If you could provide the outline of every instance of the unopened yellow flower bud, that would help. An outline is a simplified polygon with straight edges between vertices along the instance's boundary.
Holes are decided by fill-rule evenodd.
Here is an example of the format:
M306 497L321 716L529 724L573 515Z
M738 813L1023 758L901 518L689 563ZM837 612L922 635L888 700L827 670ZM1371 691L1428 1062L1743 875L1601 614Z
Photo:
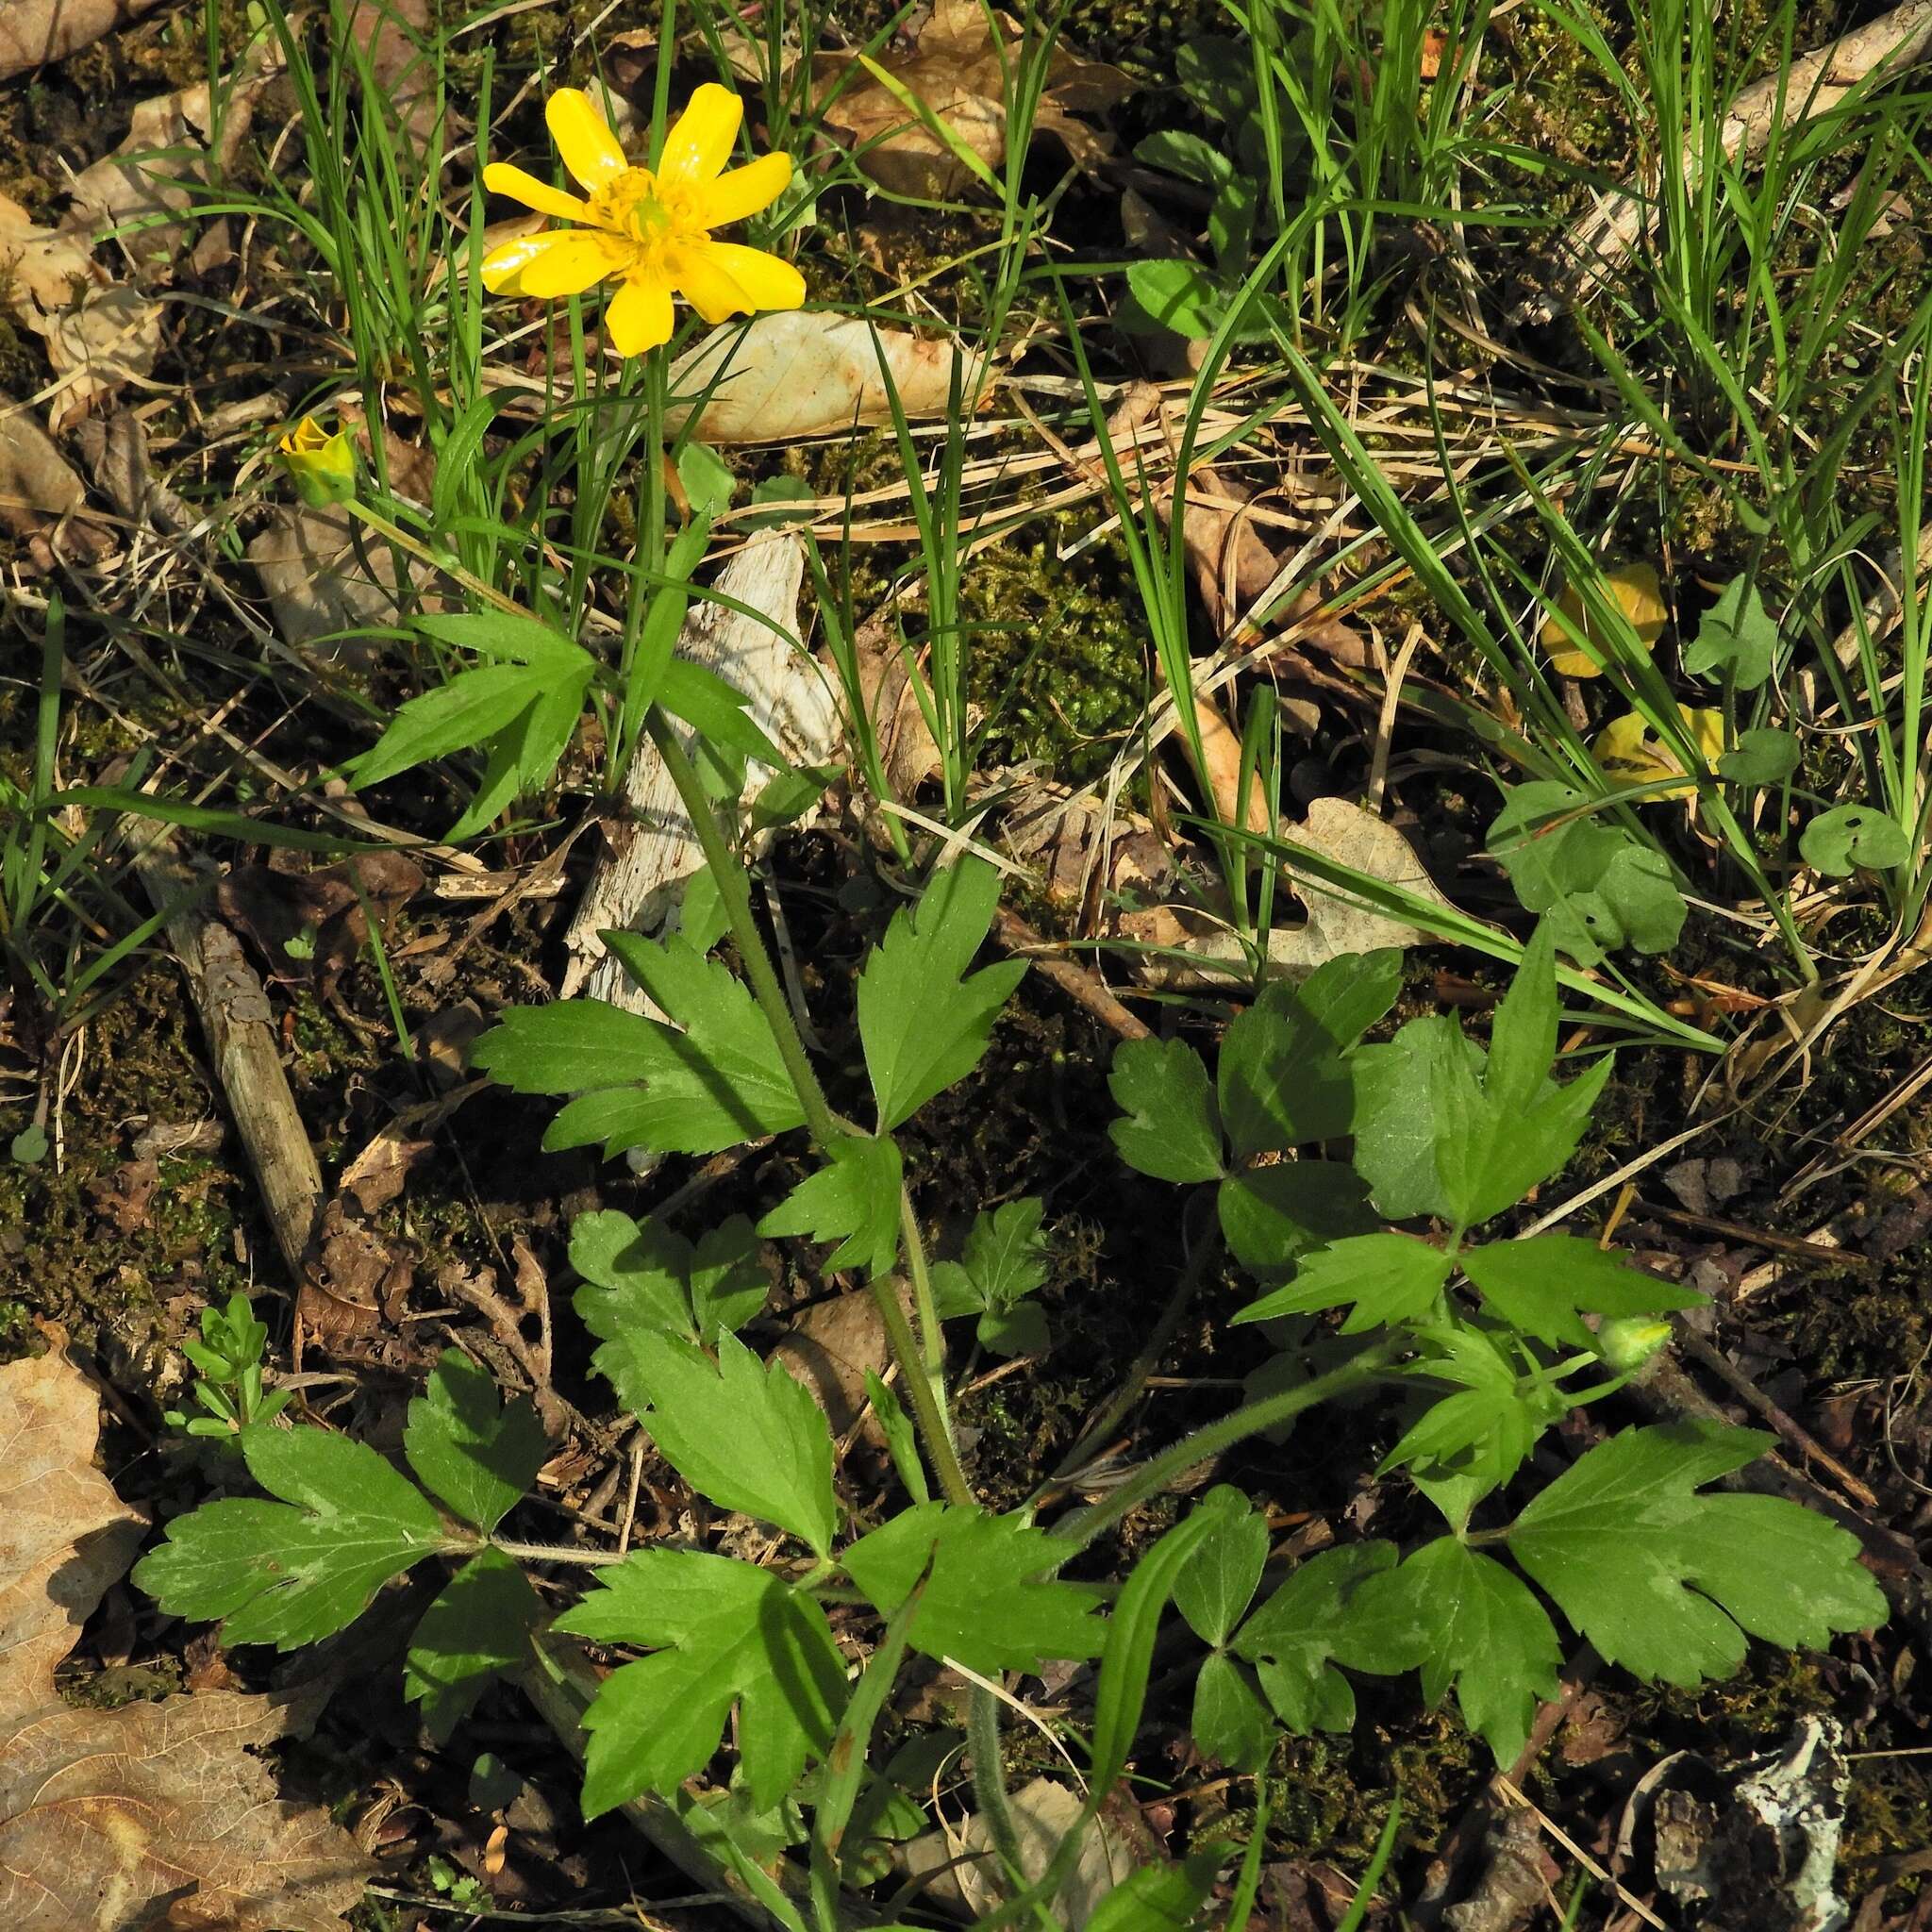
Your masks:
M1596 1351L1602 1361L1619 1374L1630 1374L1642 1367L1670 1340L1671 1328L1669 1323L1646 1316L1632 1316L1604 1320L1596 1333Z
M357 475L356 455L349 433L343 429L329 435L312 416L306 416L277 443L279 452L302 498L312 507L321 508L347 501L355 494Z

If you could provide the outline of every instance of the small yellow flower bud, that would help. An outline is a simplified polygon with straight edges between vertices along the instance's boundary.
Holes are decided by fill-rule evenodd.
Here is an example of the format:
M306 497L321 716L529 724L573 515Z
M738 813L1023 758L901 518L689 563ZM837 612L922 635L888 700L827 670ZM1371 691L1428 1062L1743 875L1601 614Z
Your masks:
M358 461L350 436L344 429L329 435L312 416L306 416L277 443L279 452L302 498L311 507L322 508L347 501L355 494Z
M1611 1369L1623 1374L1640 1370L1671 1338L1670 1324L1654 1318L1631 1316L1604 1320L1596 1333L1596 1351L1601 1359Z

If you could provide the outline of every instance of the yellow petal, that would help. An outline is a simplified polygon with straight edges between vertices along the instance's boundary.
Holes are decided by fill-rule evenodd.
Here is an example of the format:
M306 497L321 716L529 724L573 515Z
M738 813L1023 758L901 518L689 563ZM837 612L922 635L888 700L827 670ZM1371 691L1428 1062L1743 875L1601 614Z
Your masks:
M707 229L722 227L741 220L770 206L789 184L792 169L790 156L774 151L719 176L698 191L691 201L698 225Z
M733 315L765 309L791 309L802 306L806 292L804 279L792 265L765 252L735 244L700 242L681 247L670 265L677 287L706 322L716 324Z
M581 293L598 282L627 268L636 257L636 243L594 230L556 230L509 243L489 255L483 265L485 285L495 292L553 298Z
M500 245L486 255L481 265L481 275L486 288L495 293L517 295L524 293L521 277L524 267L542 254L554 238L550 232L518 238Z
M484 168L484 185L490 192L509 196L532 209L561 219L582 222L589 219L589 208L582 199L552 186L516 166L492 162Z
M606 329L611 344L624 358L639 355L668 341L673 330L673 308L671 288L667 279L635 274L625 280L606 311Z
M742 119L742 103L738 95L715 83L701 85L670 130L657 172L663 182L708 183L720 173L732 151Z
M581 90L567 88L553 92L546 105L545 119L567 170L586 191L593 192L609 182L629 164L620 145L591 96Z
M1657 572L1648 564L1639 562L1615 565L1603 572L1603 585L1646 651L1653 649L1664 627L1668 615ZM1571 635L1553 615L1541 626L1541 641L1550 656L1551 667L1563 675L1585 678L1602 675L1597 661L1571 641ZM1610 641L1590 623L1580 592L1574 584L1566 588L1557 608L1570 626L1605 656L1610 655Z

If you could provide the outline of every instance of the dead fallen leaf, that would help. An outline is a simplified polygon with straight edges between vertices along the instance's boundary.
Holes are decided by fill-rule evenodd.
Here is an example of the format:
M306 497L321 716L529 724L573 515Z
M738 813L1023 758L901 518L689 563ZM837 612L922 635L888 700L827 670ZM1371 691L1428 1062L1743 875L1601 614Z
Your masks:
M1407 949L1432 941L1428 931L1318 884L1311 874L1297 872L1291 855L1285 867L1289 881L1304 898L1308 915L1300 926L1275 928L1268 937L1268 957L1274 969L1299 981L1329 959L1391 946ZM1439 905L1448 904L1400 831L1374 814L1340 797L1314 800L1302 825L1284 827L1279 836L1287 846L1309 849L1331 861ZM1147 944L1177 949L1199 962L1150 956L1138 968L1143 983L1172 991L1222 987L1252 976L1241 943L1227 924L1190 908L1167 906L1124 915L1119 924L1123 936Z
M273 976L290 980L312 976L325 998L370 940L364 902L385 935L400 910L425 882L422 869L398 852L378 851L302 874L268 865L235 867L222 879L215 897L221 919L247 936L260 951Z
M361 1898L366 1865L352 1840L320 1808L279 1800L269 1765L254 1753L289 1732L291 1712L277 1700L220 1690L98 1710L63 1704L53 1677L89 1615L129 1561L143 1528L92 1465L99 1430L99 1402L82 1374L58 1352L0 1367L0 1922L11 1932L66 1932L162 1924L223 1928L223 1932L341 1932L341 1916Z
M899 1864L911 1877L932 1874L931 1892L935 1899L977 1917L991 1911L1005 1894L997 1880L998 1860L991 1856L991 1830L978 1814L973 1814L957 1832L949 1828L921 1836L899 1848ZM1088 1824L1078 1857L1052 1902L1053 1918L1070 1932L1080 1932L1104 1897L1142 1862L1106 1819ZM1042 1776L1009 1793L1008 1802L1016 1832L1023 1873L1028 1881L1037 1881L1078 1821L1082 1801L1065 1787Z
M148 1224L149 1207L158 1181L158 1162L148 1158L125 1162L91 1187L88 1193L96 1213L106 1219L120 1236L130 1236Z
M826 1415L835 1435L842 1436L858 1420L868 1400L866 1378L868 1372L883 1374L891 1357L879 1310L870 1292L856 1290L804 1309L779 1338L771 1351L771 1359L780 1361L807 1387ZM902 1287L903 1302L910 1291Z
M380 541L358 540L344 510L299 505L278 506L267 528L250 541L246 554L270 599L277 631L291 649L325 661L365 664L380 654L383 645L346 634L394 624L399 602L394 551ZM427 583L427 569L412 562L409 575L417 584Z
M339 1357L365 1354L403 1312L413 1279L412 1257L354 1218L340 1194L326 1204L318 1218L296 1303L297 1323L306 1336Z
M104 241L110 229L127 229L114 237L114 245L143 265L164 263L187 245L193 225L180 220L194 205L193 188L209 180L208 139L215 124L209 83L204 81L135 105L129 132L116 150L85 169L75 180L64 228L80 230L92 244ZM223 169L231 163L247 139L258 99L282 67L279 42L266 31L254 42L236 72L223 78L220 152L211 158Z
M419 147L430 142L438 115L434 62L425 58L425 42L432 31L428 0L350 0L344 25L365 52L375 85L387 99L402 132ZM446 145L466 132L469 125L445 107L443 141Z
M21 537L38 541L47 553L42 568L51 568L58 556L83 561L99 561L114 545L109 530L86 517L86 488L27 408L0 392L0 526Z
M0 290L17 322L42 337L54 373L70 378L53 403L50 425L57 433L80 418L94 402L132 377L145 377L152 371L161 344L159 308L138 291L112 282L95 262L83 238L36 225L19 204L0 194Z
M908 419L944 415L952 406L956 365L959 393L971 395L978 375L952 341L920 338L903 330L875 329L867 321L802 311L768 313L714 330L673 364L672 391L686 401L666 412L669 428L681 431L693 408L701 407L704 441L715 444L765 443L891 423L888 377ZM698 403L711 384L717 385L708 400Z
M0 82L60 59L97 40L109 31L153 9L159 0L8 0L4 14L0 16Z
M94 486L131 525L166 532L186 532L198 521L197 512L156 474L149 454L145 427L133 409L116 408L88 416L75 429L73 442L87 462Z
M353 1196L363 1214L374 1214L401 1193L411 1171L433 1150L434 1141L412 1138L393 1121L375 1136L344 1172L341 1181L341 1191Z
M892 192L925 198L956 195L974 176L955 150L956 143L992 170L1006 159L1008 75L1032 55L1020 25L1006 14L991 13L976 0L939 0L910 52L884 54L873 62L846 54L823 56L814 64L814 81L827 128L848 141L859 169ZM1033 132L1053 136L1083 170L1112 150L1112 139L1074 116L1101 112L1135 91L1137 83L1117 68L1078 58L1057 41L1049 56L1046 81L1034 114ZM941 140L910 107L907 95L947 130L952 141Z

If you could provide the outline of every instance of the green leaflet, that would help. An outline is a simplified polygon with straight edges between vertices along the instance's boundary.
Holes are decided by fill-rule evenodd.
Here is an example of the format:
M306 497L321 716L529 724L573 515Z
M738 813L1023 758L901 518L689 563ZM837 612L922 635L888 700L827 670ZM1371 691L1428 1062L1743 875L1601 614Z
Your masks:
M776 1807L797 1782L809 1759L827 1751L847 1695L843 1667L820 1606L766 1570L732 1558L702 1553L649 1551L598 1573L599 1589L558 1621L557 1628L598 1641L647 1648L656 1654L620 1668L605 1680L583 1720L591 1738L582 1810L591 1819L647 1790L669 1796L713 1756L735 1706L741 1777L756 1807Z
M1290 1284L1244 1307L1233 1320L1246 1323L1354 1304L1341 1332L1357 1333L1378 1325L1411 1321L1434 1309L1452 1269L1444 1252L1406 1235L1357 1235L1303 1257Z
M518 1092L579 1094L558 1113L544 1140L548 1148L604 1143L607 1158L639 1145L663 1152L707 1153L797 1126L804 1119L767 1022L747 990L721 962L708 958L678 935L660 943L609 932L605 941L650 998L678 1024L667 1025L594 1000L575 999L539 1008L513 1008L472 1047L472 1063Z
M1523 1509L1508 1534L1509 1551L1605 1657L1643 1676L1685 1687L1733 1672L1744 1657L1746 1632L1784 1646L1824 1647L1835 1632L1871 1627L1884 1621L1887 1606L1874 1581L1858 1564L1857 1540L1820 1514L1776 1497L1698 1493L1698 1487L1745 1465L1772 1444L1768 1435L1700 1422L1628 1429L1590 1451Z
M1019 1305L1046 1282L1048 1272L1041 1228L1045 1204L1032 1195L976 1215L958 1262L936 1262L931 1271L937 1310L943 1319L978 1314L977 1339L981 1345L1004 1355L1042 1352L1049 1342L1045 1318L1036 1307Z
M749 1219L736 1214L703 1235L695 1245L654 1216L641 1224L619 1210L598 1210L577 1215L571 1224L570 1263L583 1278L573 1298L577 1314L602 1342L591 1361L634 1412L646 1401L634 1356L634 1343L642 1334L665 1334L694 1342L709 1342L720 1328L735 1330L758 1316L771 1287L758 1259L757 1241Z
M830 1159L812 1173L757 1225L765 1236L801 1236L836 1245L824 1264L828 1271L860 1266L873 1275L886 1274L897 1264L902 1196L902 1158L896 1141L889 1136L847 1136L833 1144Z
M1464 1249L1456 1258L1493 1311L1524 1333L1556 1346L1591 1348L1594 1339L1578 1311L1618 1318L1703 1306L1708 1298L1628 1267L1620 1255L1576 1236L1547 1235Z
M1520 1753L1539 1702L1556 1694L1561 1650L1554 1625L1531 1591L1509 1569L1445 1536L1416 1550L1397 1568L1365 1581L1353 1606L1361 1620L1383 1630L1389 1657L1407 1656L1422 1668L1424 1697L1436 1707L1453 1688L1466 1722L1486 1740L1499 1763L1507 1768Z
M880 1134L889 1133L931 1098L970 1073L985 1051L993 1020L1025 973L1024 961L1008 961L967 974L998 907L999 876L985 861L969 857L932 875L916 908L898 911L860 974L858 995L859 1031L877 1104Z
M529 1638L546 1613L516 1561L493 1549L484 1551L458 1570L417 1624L405 1662L405 1696L421 1705L424 1724L437 1743L446 1743L494 1676L515 1669L528 1654Z
M1224 1513L1176 1577L1173 1594L1174 1604L1196 1635L1210 1645L1224 1645L1252 1600L1265 1564L1269 1543L1266 1519L1250 1505L1244 1493L1227 1485L1216 1485L1208 1497Z
M444 1352L431 1372L426 1393L409 1403L404 1447L410 1465L424 1484L464 1521L488 1533L526 1492L550 1449L532 1404L524 1398L503 1407L493 1376L454 1349Z
M1283 1723L1297 1732L1350 1729L1356 1717L1353 1690L1336 1664L1378 1673L1403 1671L1413 1661L1406 1648L1391 1643L1390 1633L1357 1617L1353 1600L1369 1579L1394 1567L1398 1553L1393 1543L1377 1541L1326 1550L1304 1561L1243 1624L1231 1645L1233 1652L1255 1666L1264 1693Z
M1108 1127L1117 1151L1127 1164L1155 1178L1182 1184L1218 1179L1222 1173L1222 1127L1213 1090L1201 1057L1182 1040L1151 1038L1124 1041L1115 1050L1109 1076L1110 1093L1123 1113Z
M778 1363L766 1364L732 1334L720 1332L717 1362L692 1344L661 1335L640 1334L631 1341L630 1357L649 1407L642 1416L659 1451L691 1485L723 1508L742 1511L796 1535L823 1557L829 1550L836 1521L832 1481L832 1443L825 1418L808 1391Z
M912 1647L937 1658L950 1657L983 1675L1008 1670L1036 1671L1045 1658L1084 1658L1100 1653L1107 1630L1094 1615L1100 1597L1085 1586L1038 1578L1066 1557L1065 1546L1018 1519L931 1502L909 1508L847 1548L840 1560L846 1571L884 1614L891 1615L924 1576L925 1587L908 1637Z
M272 1642L287 1650L332 1634L356 1620L384 1584L429 1555L469 1551L475 1541L451 1533L419 1491L368 1446L317 1428L284 1429L259 1424L242 1432L242 1454L255 1479L282 1501L222 1498L171 1523L166 1541L136 1565L135 1581L171 1613L193 1621L222 1620L225 1643Z

